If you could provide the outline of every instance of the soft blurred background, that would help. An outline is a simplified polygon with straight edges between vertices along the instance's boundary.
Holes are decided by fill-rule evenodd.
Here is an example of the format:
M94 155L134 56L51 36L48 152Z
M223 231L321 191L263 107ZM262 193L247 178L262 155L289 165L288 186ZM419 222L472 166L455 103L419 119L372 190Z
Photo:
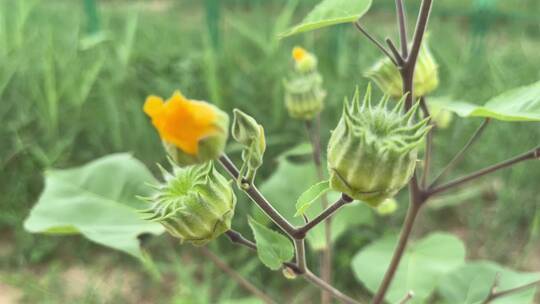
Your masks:
M113 152L129 151L152 168L165 159L158 137L140 108L148 94L168 96L177 88L188 96L208 100L227 110L237 107L251 114L265 126L269 145L266 162L259 178L261 185L271 174L277 157L306 138L303 123L289 119L283 104L282 80L291 69L290 51L293 46L302 45L318 56L328 95L326 108L322 115L323 143L337 121L343 97L351 95L355 85L367 85L363 73L381 54L350 25L337 26L279 41L276 35L307 12L317 1L257 0L154 0L150 1L94 0L0 0L0 287L0 303L241 303L253 297L201 255L198 248L179 245L166 235L144 242L162 275L161 280L155 278L132 257L96 245L78 236L31 235L23 230L22 223L43 187L43 173L45 169L75 166ZM540 80L540 3L536 0L454 0L436 1L429 34L431 48L440 66L441 85L436 93L480 104L501 91ZM466 243L468 258L487 258L516 269L532 271L540 268L540 167L536 164L522 164L492 176L475 185L477 191L450 198L425 211L414 233L419 236L432 229L453 232ZM212 244L211 249L251 281L283 303L314 303L318 301L318 291L301 280L289 281L261 266L255 256L222 238ZM454 174L465 173L530 149L540 143L540 124L493 122L484 137ZM406 195L398 196L400 207L396 213L386 217L375 215L370 225L354 227L338 240L335 261L337 286L355 295L366 294L349 269L350 257L371 240L398 230L406 209ZM435 143L435 166L439 170L466 141L482 119L454 119L450 127L439 131ZM363 23L379 37L396 36L393 0L377 0ZM250 204L239 193L238 215L251 213ZM251 237L244 216L238 216L234 226ZM414 16L420 1L406 1L410 16ZM232 146L230 154L238 160L238 150ZM313 252L309 257L312 264L318 260Z

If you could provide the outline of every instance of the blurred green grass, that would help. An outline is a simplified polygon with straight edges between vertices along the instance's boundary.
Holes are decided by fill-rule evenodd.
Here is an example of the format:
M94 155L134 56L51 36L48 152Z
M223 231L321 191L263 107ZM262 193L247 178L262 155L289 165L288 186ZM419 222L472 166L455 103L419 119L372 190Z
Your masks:
M91 271L121 265L132 270L151 295L166 303L204 303L246 294L225 278L202 279L201 272L210 278L215 269L183 271L186 264L176 261L174 246L157 244L165 239L151 240L151 246L165 250L161 257L174 265L167 275L172 277L171 281L194 286L205 284L215 297L210 300L177 294L176 288L155 283L132 261L103 250L78 238L61 238L30 235L23 231L21 223L42 189L42 172L48 168L73 166L112 152L131 151L150 166L164 158L159 140L140 108L148 94L167 96L178 88L193 98L210 100L227 110L237 107L253 115L265 126L270 144L262 177L270 175L272 158L304 137L303 125L289 119L283 106L281 82L290 69L290 49L298 43L317 53L329 95L323 118L323 130L330 130L337 122L343 97L351 94L356 84L367 85L363 72L381 55L351 26L340 26L279 41L274 36L287 25L293 5L284 1L231 1L221 6L217 34L205 20L206 9L201 1L148 1L135 3L126 1L100 1L101 32L90 32L81 1L22 1L0 0L0 116L3 126L0 130L0 234L7 253L0 254L0 278L24 290L24 302L31 303L46 296L47 303L65 302L70 297L60 292L62 275L71 265L86 264ZM519 6L503 1L488 9L490 18L475 18L487 12L462 0L436 4L430 32L430 43L441 69L441 86L437 93L480 103L499 92L540 79L540 27L535 18L540 11L538 1L521 1ZM493 258L520 268L540 264L534 253L540 231L540 171L531 166L521 165L496 175L504 183L495 201L474 200L451 210L434 211L425 216L419 231L438 226L462 234L471 248L472 255ZM465 173L526 150L540 143L540 123L495 123L489 127L481 144L477 146L455 174ZM440 169L466 141L480 120L456 120L450 129L441 131L435 142L435 166ZM395 36L392 1L386 0L376 4L364 23L378 36ZM278 275L273 275L251 263L245 273L261 286L266 286L276 294L285 286ZM354 240L337 244L341 249L335 264L347 275L349 258L365 241ZM241 265L249 256L221 241L213 245L214 249L223 248L230 263ZM400 214L393 219L381 222L376 231L368 231L361 239L370 238L400 226ZM78 303L99 303L99 296L90 291L77 298ZM292 19L297 20L314 1L302 2ZM182 259L197 259L194 249L182 248ZM358 284L350 277L340 285L354 289ZM217 294L215 286L227 286L228 293ZM306 289L306 297L316 292L300 283L294 285ZM131 302L119 293L117 302ZM219 44L215 44L211 35L218 35ZM329 135L328 131L322 134L325 141ZM45 265L57 265L48 271ZM416 5L410 5L411 16ZM185 293L190 287L178 289Z

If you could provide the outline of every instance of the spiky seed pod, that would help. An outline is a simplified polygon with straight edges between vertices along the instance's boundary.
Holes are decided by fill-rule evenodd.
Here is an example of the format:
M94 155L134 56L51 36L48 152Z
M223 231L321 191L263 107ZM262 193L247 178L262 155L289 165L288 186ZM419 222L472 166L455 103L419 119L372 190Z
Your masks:
M438 70L438 66L426 43L425 42L420 51L414 77L414 93L415 97L426 96L437 88L439 84ZM384 93L396 98L400 98L403 94L403 88L401 76L397 68L390 60L391 59L385 57L377 62L377 63L366 72L365 76L369 78L377 84Z
M161 168L165 181L163 184L156 186L156 195L144 199L151 203L151 207L141 212L147 215L146 219L161 223L171 235L178 238L182 241L186 241L196 245L203 245L230 229L236 201L236 197L232 189L231 183L224 178L214 167L211 161L205 164L186 167L182 168L173 164L172 174Z
M306 120L310 120L320 113L324 107L324 99L326 96L326 92L322 87L322 78L320 74L316 72L313 72L309 74L299 75L284 82L285 90L285 105L290 116L295 119Z
M361 104L358 87L351 106L346 99L342 116L331 136L328 147L328 166L330 174L330 185L334 190L342 192L355 199L361 200L375 207L386 199L394 196L406 184L413 174L417 158L417 148L424 138L429 129L427 119L414 123L415 115L418 109L418 104L412 107L406 114L402 114L403 110L404 98L391 111L386 108L388 97L384 97L378 106L371 106L371 88L369 87Z

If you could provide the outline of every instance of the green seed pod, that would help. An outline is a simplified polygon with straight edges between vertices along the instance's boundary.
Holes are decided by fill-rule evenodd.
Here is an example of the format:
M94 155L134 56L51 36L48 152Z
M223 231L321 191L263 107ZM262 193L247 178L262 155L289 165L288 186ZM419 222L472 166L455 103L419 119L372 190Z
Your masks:
M229 182L214 168L212 161L205 164L181 168L173 164L173 170L171 174L161 167L165 181L166 182L156 187L157 193L152 197L144 198L152 204L150 208L140 212L148 215L146 219L161 223L171 235L178 238L182 241L186 241L196 245L203 245L230 229L236 201L236 197Z
M354 96L352 108L346 100L341 119L331 136L328 147L328 166L330 174L330 184L332 189L346 194L355 199L361 200L375 207L386 199L394 196L410 179L414 171L417 159L417 148L424 138L429 129L428 118L414 124L415 115L418 109L418 103L403 116L402 112L404 104L404 97L392 111L386 109L388 100L385 96L378 106L371 106L371 89L369 85L364 99L361 105L358 87Z
M414 93L415 97L426 96L437 88L439 84L438 70L438 66L427 45L425 42L420 51L414 77ZM370 69L366 72L365 76L369 78L376 83L385 94L399 99L403 94L403 86L401 76L396 66L391 62L389 58L385 58L380 60Z
M296 75L296 77L284 82L285 90L285 104L290 116L295 119L306 120L310 120L312 119L321 112L324 106L324 98L326 97L326 93L322 86L322 78L320 74L316 72L312 72L312 73L300 75Z

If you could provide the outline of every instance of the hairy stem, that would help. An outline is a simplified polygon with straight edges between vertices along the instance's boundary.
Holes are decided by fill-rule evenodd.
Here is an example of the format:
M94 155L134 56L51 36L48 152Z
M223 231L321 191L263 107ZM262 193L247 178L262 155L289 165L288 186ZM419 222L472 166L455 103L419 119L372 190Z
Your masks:
M206 247L202 246L204 247L200 247L200 250L203 255L210 260L220 269L232 278L241 286L245 289L250 292L262 301L267 304L276 304L277 302L272 299L266 294L250 282L224 262L222 259L217 256Z
M321 155L322 151L321 147L320 124L320 113L316 119L315 125L310 121L306 121L306 130L312 146L313 154L313 159L317 172L318 181L322 181L325 179L322 165L322 159ZM321 258L320 269L322 279L331 284L332 272L332 249L331 234L332 236L331 228L332 224L330 215L324 221L325 241L326 247L322 250L320 260ZM325 291L321 291L321 304L327 304L331 302L331 295ZM323 210L327 209L329 204L327 195L325 193L321 198L321 203Z
M502 162L488 167L463 177L454 180L438 187L428 189L427 194L428 196L432 196L449 190L484 176L505 168L510 167L519 163L527 160L531 160L540 158L540 146L535 149Z
M484 132L485 128L487 127L491 120L490 118L485 118L481 125L477 129L465 145L454 157L439 174L433 181L429 187L432 188L440 182L444 176L446 176L451 170L453 168L463 159L466 153L469 149L481 136Z
M290 224L266 199L255 186L249 185L248 189L242 189L258 206L264 213L268 215L273 222L292 238L295 233L295 227ZM222 165L225 169L233 178L238 179L239 177L239 170L229 158L224 154L218 159Z

